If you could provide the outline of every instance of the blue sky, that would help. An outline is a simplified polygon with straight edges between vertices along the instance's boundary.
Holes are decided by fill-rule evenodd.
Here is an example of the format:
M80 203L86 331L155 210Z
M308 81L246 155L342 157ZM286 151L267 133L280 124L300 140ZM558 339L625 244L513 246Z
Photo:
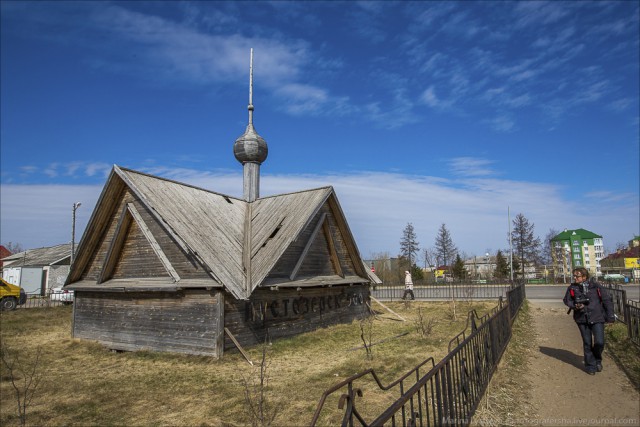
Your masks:
M432 247L438 227L445 222L458 248L469 256L507 248L508 212L527 216L542 239L550 229L585 228L602 235L608 250L640 233L639 192L639 2L167 2L1 2L1 240L33 248L71 241L71 205L79 200L78 234L83 230L113 164L174 179L235 196L242 196L242 171L231 150L247 123L249 49L254 48L254 124L269 145L269 155L261 170L261 196L333 184L363 257L381 253L397 256L403 227L412 222L422 249Z

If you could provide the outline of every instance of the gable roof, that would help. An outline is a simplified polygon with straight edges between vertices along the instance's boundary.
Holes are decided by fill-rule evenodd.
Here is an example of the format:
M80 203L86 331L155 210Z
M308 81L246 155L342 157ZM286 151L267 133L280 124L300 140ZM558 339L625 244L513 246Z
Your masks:
M261 284L287 249L300 235L317 215L323 206L328 205L337 221L343 239L361 281L369 281L367 273L361 264L360 256L332 187L326 187L262 198L251 203L235 198L178 182L114 166L79 245L75 264L69 277L69 284L78 281L91 260L90 254L97 249L98 241L91 236L100 234L107 217L102 212L112 208L123 188L129 188L171 237L184 251L197 259L206 269L213 280L223 286L237 298L242 299L248 298L254 289ZM173 275L174 282L181 280L177 275Z
M64 264L70 262L71 252L71 244L69 243L59 245L28 250L8 256L2 259L3 263L5 263L7 267L28 267L47 266L57 264Z

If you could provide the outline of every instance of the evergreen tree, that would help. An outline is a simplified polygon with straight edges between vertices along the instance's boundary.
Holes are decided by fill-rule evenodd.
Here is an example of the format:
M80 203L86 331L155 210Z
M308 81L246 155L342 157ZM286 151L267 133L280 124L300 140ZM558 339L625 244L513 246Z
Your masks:
M494 274L496 278L501 279L506 279L509 275L509 264L507 259L503 255L501 250L498 250L496 257L496 268Z
M539 263L540 239L534 236L534 224L530 223L526 217L523 214L519 213L513 221L513 225L514 227L511 234L512 243L520 265L520 271L523 278L524 276L524 268L527 263ZM514 272L515 270L515 256L514 259Z
M456 278L460 280L462 280L466 279L467 275L467 271L465 267L464 262L458 253L456 255L455 261L453 267L453 272L454 278Z
M411 268L416 264L417 258L417 254L419 251L419 243L416 236L414 228L412 223L407 223L406 227L404 228L402 238L400 242L400 256L407 259Z
M438 260L442 262L442 264L448 266L450 262L454 259L457 253L457 249L454 244L452 240L451 236L444 222L439 229L436 237L435 244L435 249Z
M411 269L412 278L415 280L423 280L424 278L424 274L423 269L414 264L412 268Z

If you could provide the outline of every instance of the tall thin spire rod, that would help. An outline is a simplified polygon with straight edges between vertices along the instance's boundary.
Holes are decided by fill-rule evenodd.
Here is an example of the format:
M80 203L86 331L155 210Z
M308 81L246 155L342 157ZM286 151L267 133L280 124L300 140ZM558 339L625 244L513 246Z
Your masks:
M250 51L250 71L249 104L248 108L249 112L249 124L252 125L253 123L253 111L254 109L252 101L253 95L253 48L251 48Z

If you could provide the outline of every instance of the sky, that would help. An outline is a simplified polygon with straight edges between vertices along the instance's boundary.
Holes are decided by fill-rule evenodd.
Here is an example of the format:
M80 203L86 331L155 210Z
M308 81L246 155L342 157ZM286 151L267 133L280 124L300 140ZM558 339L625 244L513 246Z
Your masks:
M113 164L242 198L242 167L233 156L233 142L244 132L248 119L250 49L254 48L253 75L254 126L267 142L270 154L261 167L261 196L333 185L363 259L399 253L403 229L411 222L421 249L432 249L440 224L445 224L459 250L468 257L508 249L509 220L521 213L534 225L534 233L542 239L552 230L584 228L602 236L606 251L640 234L639 3L634 1L465 2L266 2L146 1L127 2L1 1L0 141L1 145L0 242L19 244L28 249L71 242L72 206L77 201L76 240L80 239Z

